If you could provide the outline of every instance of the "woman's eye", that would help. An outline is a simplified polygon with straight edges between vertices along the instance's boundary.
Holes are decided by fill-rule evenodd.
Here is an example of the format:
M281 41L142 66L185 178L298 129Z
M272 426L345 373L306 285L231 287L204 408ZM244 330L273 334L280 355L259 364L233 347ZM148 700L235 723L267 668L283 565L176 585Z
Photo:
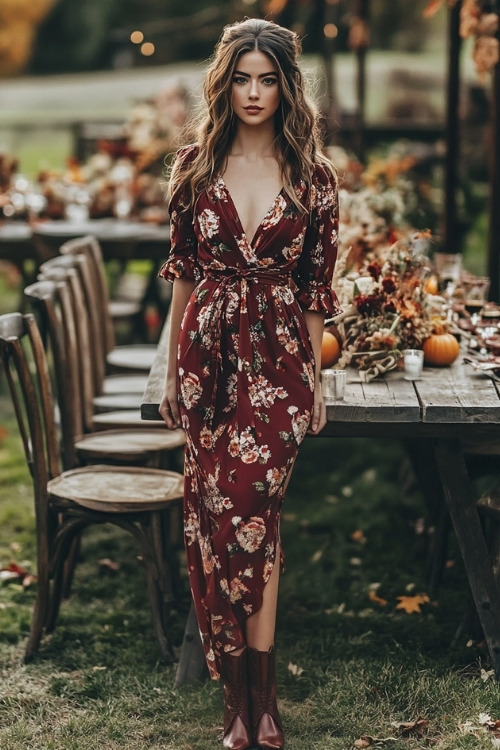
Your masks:
M265 78L264 77L263 82L266 86L270 86L273 85L277 83L277 79L275 78L271 78L271 77L269 78Z
M245 84L247 81L247 79L243 77L239 76L237 76L233 78L233 83L235 83L241 85Z

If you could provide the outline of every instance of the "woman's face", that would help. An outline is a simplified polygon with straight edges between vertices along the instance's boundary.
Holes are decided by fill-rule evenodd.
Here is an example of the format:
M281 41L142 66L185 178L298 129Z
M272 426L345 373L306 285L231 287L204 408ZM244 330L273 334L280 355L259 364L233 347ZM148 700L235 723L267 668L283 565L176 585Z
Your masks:
M260 125L270 120L278 109L280 102L279 80L276 64L265 54L257 50L242 54L237 62L232 81L232 107L237 118L244 123L251 126Z

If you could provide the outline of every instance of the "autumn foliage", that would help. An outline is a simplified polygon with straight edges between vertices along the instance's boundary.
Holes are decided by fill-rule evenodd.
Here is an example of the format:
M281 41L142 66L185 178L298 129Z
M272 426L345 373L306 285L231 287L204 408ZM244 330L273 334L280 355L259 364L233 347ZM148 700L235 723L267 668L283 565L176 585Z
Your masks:
M37 28L55 4L56 0L1 0L0 5L0 76L9 76L21 72L29 61Z

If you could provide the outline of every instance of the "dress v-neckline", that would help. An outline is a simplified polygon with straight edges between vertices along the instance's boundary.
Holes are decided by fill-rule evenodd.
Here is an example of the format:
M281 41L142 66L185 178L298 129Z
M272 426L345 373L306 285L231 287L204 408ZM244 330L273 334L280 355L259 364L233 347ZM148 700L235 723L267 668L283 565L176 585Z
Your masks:
M223 176L220 173L219 177L223 184L224 189L229 200L233 208L235 216L244 237L253 249L254 242L258 235L266 219L274 210L278 201L284 192L283 186L275 197L272 203L257 226L251 240L249 239L248 235L243 226L237 209L233 199Z

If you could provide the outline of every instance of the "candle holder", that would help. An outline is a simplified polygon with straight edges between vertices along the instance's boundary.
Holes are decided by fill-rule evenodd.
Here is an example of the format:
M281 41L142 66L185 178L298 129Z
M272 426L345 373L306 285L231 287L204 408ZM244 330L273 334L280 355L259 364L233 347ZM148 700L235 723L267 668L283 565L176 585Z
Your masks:
M423 368L424 354L423 350L415 349L408 349L403 352L404 360L404 372L405 370L404 379L407 380L417 380L421 377Z
M335 401L344 399L346 378L346 371L338 369L326 369L321 371L321 383L323 396L326 401Z

